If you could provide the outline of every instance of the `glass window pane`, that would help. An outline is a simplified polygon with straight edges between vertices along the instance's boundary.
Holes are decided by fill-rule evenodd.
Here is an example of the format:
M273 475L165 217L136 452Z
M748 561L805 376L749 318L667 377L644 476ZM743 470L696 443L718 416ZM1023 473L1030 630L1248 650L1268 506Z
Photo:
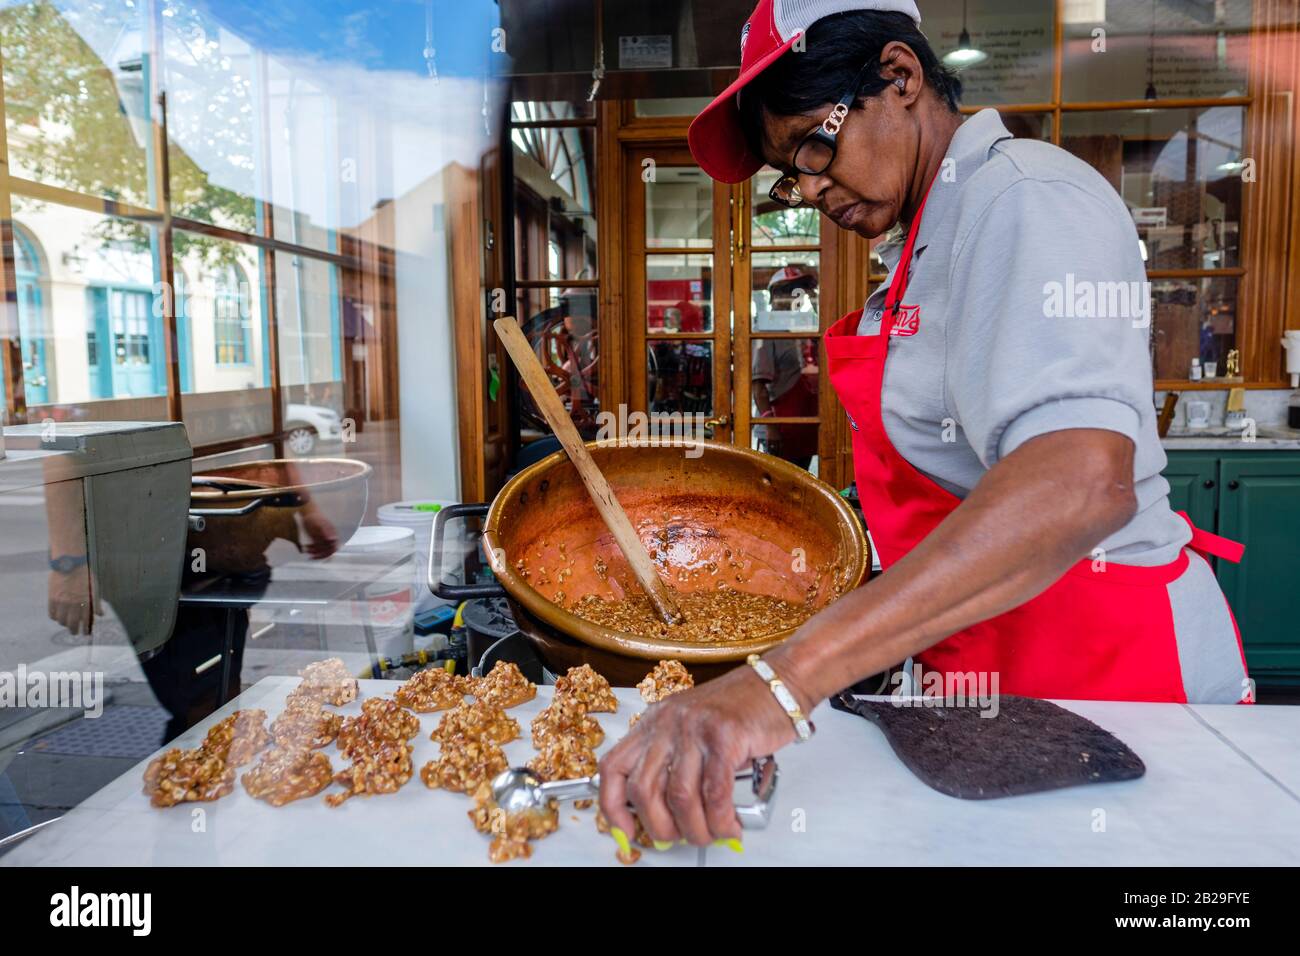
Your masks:
M270 434L273 428L270 361L265 324L265 282L262 276L260 251L252 246L179 230L175 234L175 263L178 348L183 416L193 445L209 444L249 436Z
M659 165L653 168L653 179L647 183L645 196L646 242L648 247L710 248L713 243L713 183L703 171L696 167L676 167Z
M161 0L168 109L169 165L172 204L176 215L246 232L256 229L255 201L261 176L260 133L262 118L253 51L245 41L221 25L211 13L185 0Z
M554 120L567 120L593 117L594 113L594 103L583 100L516 100L511 103L510 117L513 122L542 122Z
M1098 169L1122 195L1138 226L1139 236L1145 244L1148 268L1156 269L1233 267L1239 264L1239 237L1243 187L1242 179L1244 110L1238 107L1218 107L1196 110L1113 111L1064 115L1062 146Z
M754 424L751 429L751 448L784 459L810 471L818 475L818 438L819 424Z
M647 398L650 414L713 414L713 343L708 341L676 342L659 340L647 343Z
M963 85L962 105L995 105L1007 103L1043 103L1052 100L1054 4L1045 2L1025 3L1020 0L972 0L968 4L951 3L926 5L923 28L936 53L945 63L959 71ZM963 29L969 33L970 44L963 48L962 39Z
M709 332L713 331L712 254L659 254L646 257L646 286L647 330L653 332Z
M1081 11L1074 21L1064 23L1062 95L1067 102L1102 102L1159 98L1213 97L1246 94L1252 0L1216 0L1212 3L1096 3L1094 12ZM1105 49L1100 51L1094 30L1104 29Z
M14 210L18 312L26 400L29 406L76 406L68 417L80 419L167 419L163 310L153 265L157 250L156 227L15 195ZM45 413L28 412L35 421Z
M339 181L346 168L356 170L359 157L341 155L339 147L339 123L337 99L301 71L288 67L275 58L267 58L266 78L268 109L278 141L270 153L270 199L273 205L273 227L276 238L316 249L335 252L338 243L339 211Z
M1052 114L1045 112L1038 113L1032 112L1006 111L999 111L1000 119L1009 132L1016 138L1033 139L1050 142L1052 135Z
M594 212L594 130L590 128L532 128L512 130L514 157L516 278L525 280L544 281L596 278L597 225Z
M521 289L518 317L521 328L532 344L579 432L587 439L595 439L599 409L599 345L596 289L556 289ZM527 389L520 389L520 409L524 427L542 433L550 432Z
M278 251L275 255L276 283L276 304L286 453L297 455L338 454L342 440L341 421L344 405L344 387L342 371L342 309L339 268L330 262Z
M4 66L4 94L10 168L14 175L85 193L158 208L149 195L147 148L151 134L148 81L151 62L145 4L124 0L62 0L8 5L0 12L0 51Z
M766 167L752 178L751 193L752 224L751 229L751 242L752 246L817 245L820 237L820 213L813 208L790 209L770 199L769 193L780 175L776 170Z
M819 373L818 360L818 338L755 339L752 344L751 383L751 415L756 418L769 415L782 418L817 417Z
M1227 377L1228 352L1237 347L1235 320L1238 300L1238 282L1234 277L1185 280L1157 280L1152 283L1153 309L1152 345L1155 378L1187 380L1192 358L1199 357L1203 365L1208 362L1216 362L1216 377Z
M751 258L752 279L751 294L752 331L757 332L790 331L816 332L819 328L819 256L818 252L756 253Z
M712 101L710 97L702 96L700 97L679 97L641 98L634 100L634 109L636 117L695 117Z

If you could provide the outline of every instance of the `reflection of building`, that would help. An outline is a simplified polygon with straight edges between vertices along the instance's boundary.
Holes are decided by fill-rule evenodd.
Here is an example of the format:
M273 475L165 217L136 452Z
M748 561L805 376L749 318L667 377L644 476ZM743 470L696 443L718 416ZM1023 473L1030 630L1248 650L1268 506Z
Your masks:
M15 218L16 257L28 406L84 403L99 400L166 396L166 358L161 287L154 282L150 228L126 224L53 203L20 202ZM269 383L262 291L248 276L257 274L257 258L242 250L232 261L207 262L196 252L177 260L175 301L182 391L191 393L267 387ZM126 237L112 238L112 232L124 232Z
M456 494L456 423L445 414L457 390L450 332L449 221L455 218L446 171L476 166L485 141L483 65L443 51L439 82L433 83L421 58L423 31L410 32L403 12L370 33L385 55L360 59L349 45L325 52L301 26L319 13L309 5L287 4L270 23L251 5L73 0L52 4L34 0L0 8L0 35L5 71L3 117L9 148L6 188L13 207L13 329L2 334L7 420L183 420L199 455L249 447L264 455L313 446L312 435L333 442L386 421L372 436L389 468L376 468L376 504L392 498L399 470L408 495L446 497ZM446 16L452 25L486 24L496 7L478 0ZM397 313L410 316L398 351ZM415 35L414 64L400 56Z

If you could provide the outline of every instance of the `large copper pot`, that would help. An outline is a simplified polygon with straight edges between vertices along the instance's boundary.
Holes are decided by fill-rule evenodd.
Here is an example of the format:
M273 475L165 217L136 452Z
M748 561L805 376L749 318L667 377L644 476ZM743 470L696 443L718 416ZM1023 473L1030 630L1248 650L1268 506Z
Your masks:
M716 587L717 575L701 571L711 563L725 569L730 587L798 602L806 599L817 610L859 585L871 567L869 545L858 519L836 491L797 466L778 458L727 444L663 442L592 442L587 445L647 548L655 543L666 554L659 564L670 587L684 591ZM439 513L431 562L431 584L444 598L481 597L504 591L517 624L554 673L585 662L619 686L635 684L661 659L680 659L701 681L730 669L751 653L760 653L791 636L792 629L732 643L691 643L660 640L621 633L585 620L567 608L590 593L611 599L638 586L565 453L554 454L514 476L489 506L461 506ZM442 584L438 542L448 519L486 510L482 544L499 584L456 587ZM547 567L571 569L561 582L537 571Z
M352 538L366 511L370 465L352 459L306 458L255 461L204 470L192 477L188 554L201 547L208 574L248 573L267 564L265 553L274 539L283 538L301 549L303 542L302 515L313 508L333 527L340 543Z

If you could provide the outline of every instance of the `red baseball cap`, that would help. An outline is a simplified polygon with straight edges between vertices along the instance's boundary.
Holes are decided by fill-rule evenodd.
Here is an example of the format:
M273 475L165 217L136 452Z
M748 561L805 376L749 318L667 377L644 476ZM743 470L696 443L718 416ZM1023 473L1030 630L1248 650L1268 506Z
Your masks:
M688 143L695 161L713 179L728 183L737 183L749 178L766 164L749 149L741 126L738 102L740 91L796 44L799 37L816 21L833 14L857 10L906 13L919 27L920 15L914 0L760 0L741 31L741 65L739 77L711 102L693 121L688 132Z

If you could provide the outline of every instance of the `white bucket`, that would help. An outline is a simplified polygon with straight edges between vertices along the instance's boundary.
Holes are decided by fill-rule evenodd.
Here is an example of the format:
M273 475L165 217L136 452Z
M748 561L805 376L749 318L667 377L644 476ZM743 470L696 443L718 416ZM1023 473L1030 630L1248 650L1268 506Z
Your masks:
M382 526L408 528L413 531L415 539L412 579L417 589L416 593L421 596L428 591L427 576L434 520L438 510L456 503L431 499L418 499L384 504L377 509L378 520Z
M383 657L396 658L413 650L415 600L418 593L412 580L411 566L414 562L416 535L410 527L362 526L340 549L340 554L362 561L372 560L385 569L351 601L350 614L353 623L370 627L377 653Z

